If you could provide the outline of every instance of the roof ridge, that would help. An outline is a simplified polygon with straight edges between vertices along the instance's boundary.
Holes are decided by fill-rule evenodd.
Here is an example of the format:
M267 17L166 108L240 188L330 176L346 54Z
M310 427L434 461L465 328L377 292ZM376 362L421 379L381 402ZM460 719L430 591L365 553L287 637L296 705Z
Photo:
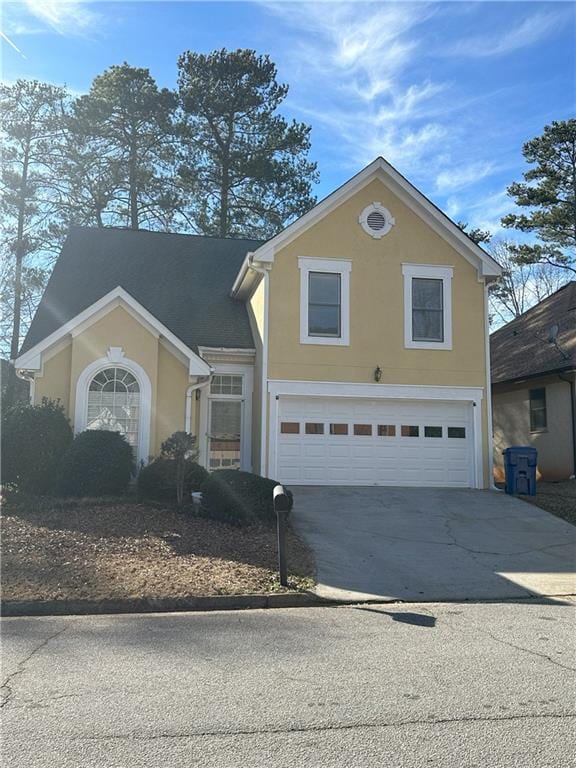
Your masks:
M576 288L576 280L571 280L552 293L545 297L540 301L527 309L519 315L510 320L509 322L492 332L490 335L492 337L507 329L523 320L531 313L538 309L542 308L543 305L556 297L561 292L570 287Z
M222 237L210 235L191 233L162 231L158 230L138 229L133 229L129 227L113 226L95 227L80 225L71 225L68 231L77 230L83 232L91 232L100 234L104 232L119 232L133 234L158 235L167 235L188 238L205 239L225 241L248 241L252 242L265 243L266 239L255 237L238 236L236 237Z

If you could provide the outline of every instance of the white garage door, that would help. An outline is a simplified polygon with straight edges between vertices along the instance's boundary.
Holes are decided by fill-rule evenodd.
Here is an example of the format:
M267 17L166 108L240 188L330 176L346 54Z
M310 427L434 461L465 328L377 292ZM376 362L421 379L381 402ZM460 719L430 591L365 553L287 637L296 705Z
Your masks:
M470 403L431 401L380 400L286 396L280 398L277 437L277 479L287 484L318 485L392 485L474 487L472 408Z

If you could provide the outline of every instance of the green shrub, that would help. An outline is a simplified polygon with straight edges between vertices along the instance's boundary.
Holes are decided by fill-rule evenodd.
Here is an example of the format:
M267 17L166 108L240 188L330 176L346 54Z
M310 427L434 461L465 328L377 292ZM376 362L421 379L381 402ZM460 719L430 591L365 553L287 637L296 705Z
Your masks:
M177 464L174 460L163 457L159 457L141 469L137 478L137 488L138 496L142 499L176 502L177 498L176 487ZM189 499L191 492L200 490L202 485L208 477L208 473L205 468L191 460L186 460L185 464L184 487L184 497Z
M63 409L60 403L44 399L41 405L32 406L27 404L19 403L5 410L2 417L2 483L6 486L15 485L18 491L34 494L45 494L53 492L57 468L62 457L72 441L72 431Z
M56 489L58 494L62 496L91 497L122 494L126 489L135 470L134 454L132 448L124 437L119 432L103 430L87 430L77 435L62 458L59 468Z
M256 520L274 520L275 516L273 504L273 489L277 485L277 481L246 472L225 469L216 471L209 475L201 490L203 495L202 502L203 511L207 516L226 521L240 524Z
M177 431L163 442L161 448L161 456L172 461L175 466L175 486L177 505L181 506L184 500L186 489L186 478L188 461L196 457L194 450L196 438L191 434L185 431Z

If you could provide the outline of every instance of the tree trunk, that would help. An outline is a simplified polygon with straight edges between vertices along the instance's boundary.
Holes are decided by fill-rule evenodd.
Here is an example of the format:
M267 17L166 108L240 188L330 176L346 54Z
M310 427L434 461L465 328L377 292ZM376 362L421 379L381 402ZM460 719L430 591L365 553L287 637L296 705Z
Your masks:
M22 278L22 267L24 255L24 231L27 181L29 165L29 155L30 149L28 144L24 156L20 192L19 196L17 230L16 247L15 251L16 259L14 283L14 302L13 325L10 356L12 361L16 359L19 349L21 318Z
M223 238L228 236L228 212L229 200L228 202L230 178L229 180L229 165L228 158L224 158L222 166L222 178L220 202L219 236Z
M184 490L184 459L180 458L175 459L177 463L176 480L177 506L181 506L183 502Z
M13 323L10 352L10 365L6 390L6 399L7 405L12 405L15 399L16 377L14 362L18 355L20 344L21 318L22 284L22 270L25 246L24 241L24 231L27 181L29 165L29 159L30 147L28 142L24 153L21 184L20 189L18 208L17 235L16 239L15 256L14 294Z
M130 226L132 230L139 230L138 200L137 189L137 183L136 179L137 175L137 163L136 150L133 140L130 147L129 172L129 204Z

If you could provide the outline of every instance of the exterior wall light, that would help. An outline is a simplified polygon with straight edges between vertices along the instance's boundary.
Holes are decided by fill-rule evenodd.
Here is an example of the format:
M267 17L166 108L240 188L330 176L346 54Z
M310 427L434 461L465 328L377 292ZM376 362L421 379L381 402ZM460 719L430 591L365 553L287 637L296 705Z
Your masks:
M376 382L380 382L382 374L382 370L379 365L375 368L374 373L374 379Z

